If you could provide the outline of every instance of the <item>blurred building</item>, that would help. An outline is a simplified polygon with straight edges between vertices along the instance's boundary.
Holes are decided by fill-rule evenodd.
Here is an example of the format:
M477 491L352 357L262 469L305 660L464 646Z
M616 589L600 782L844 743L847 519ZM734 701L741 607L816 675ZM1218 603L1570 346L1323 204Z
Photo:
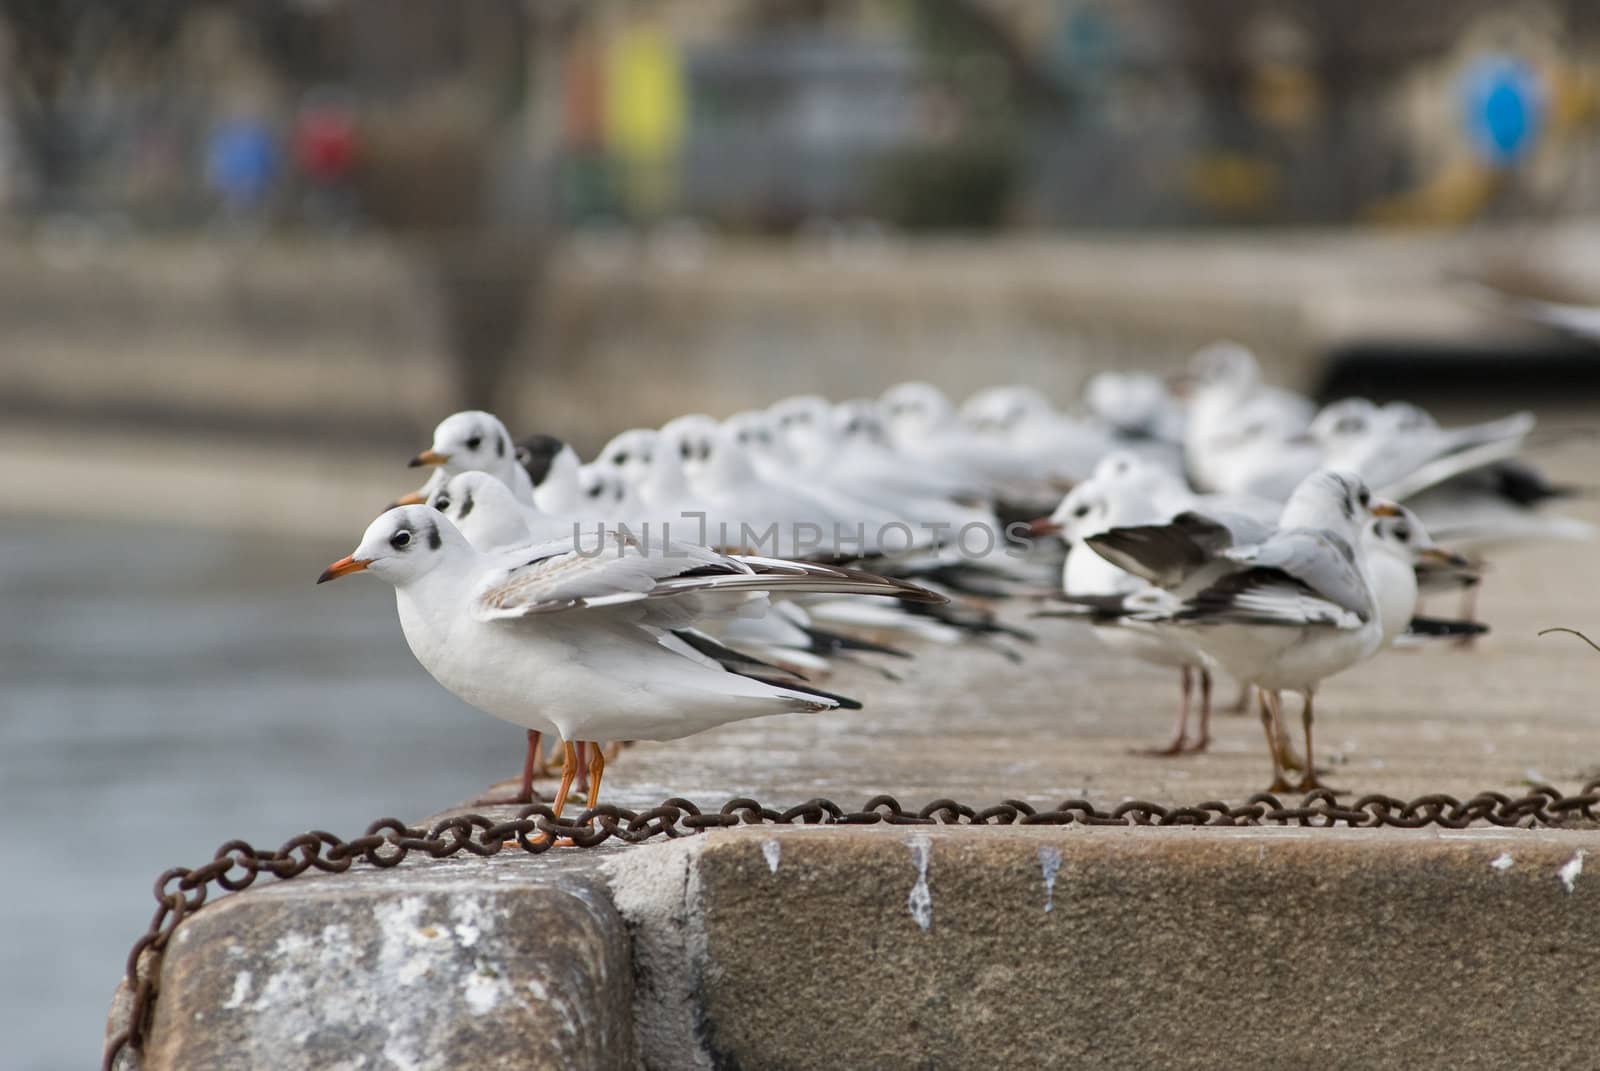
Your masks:
M629 224L685 216L728 230L768 231L822 224L937 229L1303 224L1369 220L1443 222L1596 208L1595 129L1600 10L1582 0L1358 0L1335 5L1309 0L927 0L596 0L586 3L515 0L307 0L237 4L99 1L85 6L8 8L0 190L19 218L70 214L140 227L184 227L223 217L267 227L456 227L540 214L568 226Z

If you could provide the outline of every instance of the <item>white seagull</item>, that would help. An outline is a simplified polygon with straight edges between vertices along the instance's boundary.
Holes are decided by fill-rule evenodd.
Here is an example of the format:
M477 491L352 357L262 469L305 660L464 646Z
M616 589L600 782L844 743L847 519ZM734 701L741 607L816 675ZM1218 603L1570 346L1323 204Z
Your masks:
M1302 718L1306 749L1301 790L1317 788L1312 735L1314 693L1321 681L1374 655L1382 642L1382 627L1361 536L1370 517L1394 515L1394 505L1375 502L1358 476L1322 470L1306 478L1286 503L1277 532L1255 546L1236 546L1226 527L1195 514L1182 514L1170 525L1114 529L1087 539L1104 557L1168 590L1137 617L1179 632L1240 680L1260 687L1262 722L1273 761L1272 791L1288 791L1281 734L1281 691L1301 692L1305 701Z
M737 720L790 712L812 712L837 708L841 700L794 686L781 686L736 673L672 631L689 627L721 603L741 603L775 591L840 591L938 603L943 598L914 585L833 567L759 558L737 559L694 547L649 554L639 543L614 536L597 554L566 539L499 554L479 553L447 518L427 506L400 506L371 523L354 552L327 567L318 583L365 571L394 584L403 632L416 658L441 685L476 708L537 733L556 732L564 742L564 773L554 806L559 817L577 770L576 741L677 739ZM597 745L589 750L590 805L597 803L605 756Z

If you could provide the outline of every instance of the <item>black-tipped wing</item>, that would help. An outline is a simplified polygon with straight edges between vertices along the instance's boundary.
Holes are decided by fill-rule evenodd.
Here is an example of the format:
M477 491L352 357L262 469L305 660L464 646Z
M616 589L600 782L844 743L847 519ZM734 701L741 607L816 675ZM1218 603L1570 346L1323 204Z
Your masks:
M657 545L651 548L612 532L604 545L592 548L568 540L529 548L510 565L493 571L481 582L473 601L474 614L483 620L513 619L568 610L605 608L682 596L774 592L821 592L886 596L911 603L941 604L946 598L913 584L841 567L763 558L725 556L701 547Z
M1221 552L1234 545L1234 535L1225 524L1194 512L1179 513L1169 524L1122 527L1087 537L1087 544L1109 562L1160 587L1172 588L1214 562Z

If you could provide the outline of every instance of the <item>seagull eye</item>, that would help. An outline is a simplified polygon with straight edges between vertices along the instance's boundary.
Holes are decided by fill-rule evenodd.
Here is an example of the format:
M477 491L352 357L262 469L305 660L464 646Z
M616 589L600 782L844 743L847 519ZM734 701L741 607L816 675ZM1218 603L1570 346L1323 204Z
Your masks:
M1087 516L1090 511L1090 507L1086 504L1077 507L1073 512L1073 516L1079 518Z
M476 435L466 440L465 444L469 451L477 451L482 444L482 437Z
M1411 534L1409 527L1405 525L1399 525L1394 530L1394 535L1400 542L1405 542L1409 541Z
M433 501L433 507L440 512L448 512L451 505L451 499L446 494L438 494Z
M628 459L628 453L625 451L620 451L615 456L613 460L615 465L620 466L618 467L625 465Z
M600 498L604 488L602 484L597 484L591 487L587 493L589 498Z
M411 544L412 540L412 533L408 530L402 529L393 534L389 541L390 546L397 550L402 550Z
M1359 502L1362 507L1367 507L1370 505L1371 497L1370 493L1367 489L1363 489L1359 495Z

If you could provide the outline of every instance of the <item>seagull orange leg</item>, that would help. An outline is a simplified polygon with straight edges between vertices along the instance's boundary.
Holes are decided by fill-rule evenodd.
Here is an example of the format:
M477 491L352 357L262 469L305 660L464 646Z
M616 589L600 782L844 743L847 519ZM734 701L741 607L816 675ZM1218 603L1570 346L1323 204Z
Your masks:
M1143 753L1157 756L1168 757L1181 754L1184 750L1193 686L1192 668L1186 665L1181 668L1181 682L1182 696L1175 734L1169 744L1164 747L1144 749Z
M527 732L527 749L518 792L513 802L520 804L532 803L533 789L532 785L535 772L541 758L542 732L530 728Z
M1305 762L1301 782L1299 787L1301 791L1309 791L1320 788L1327 788L1336 792L1342 791L1323 784L1318 780L1315 767L1312 736L1313 716L1313 693L1307 691L1302 712L1302 720L1305 743Z
M589 747L588 776L589 791L588 796L588 806L591 810L598 805L601 783L606 763L605 750L598 742L592 742Z
M575 745L569 741L563 741L564 759L561 779L553 806L554 815L557 820L561 817L579 766Z
M1199 741L1187 750L1194 752L1203 752L1208 748L1211 738L1209 729L1212 710L1212 678L1209 669L1203 667L1199 669L1201 695Z
M1273 782L1267 791L1275 793L1291 791L1293 786L1288 783L1281 764L1278 743L1276 708L1278 704L1278 694L1261 687L1258 691L1261 719L1273 766Z
M538 766L542 736L541 732L529 729L527 733L527 750L517 792L509 797L484 796L473 801L473 806L494 806L521 805L531 803L534 797L532 785L533 778Z
M590 790L589 766L587 760L588 749L595 745L579 740L575 745L578 770L575 783L575 788L587 798Z

